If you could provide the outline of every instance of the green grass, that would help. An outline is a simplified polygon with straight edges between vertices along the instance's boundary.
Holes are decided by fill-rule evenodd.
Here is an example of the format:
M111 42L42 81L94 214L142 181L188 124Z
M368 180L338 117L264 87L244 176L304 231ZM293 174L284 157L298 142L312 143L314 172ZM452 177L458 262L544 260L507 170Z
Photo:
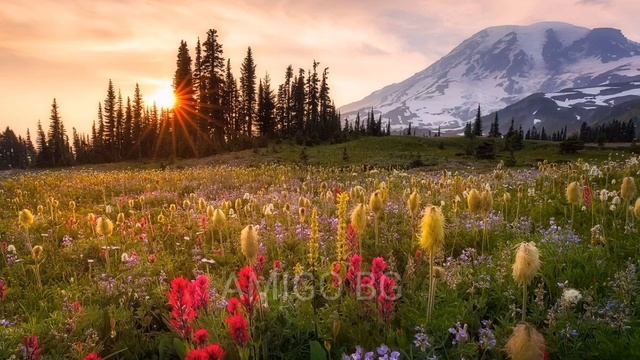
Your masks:
M144 160L92 165L82 165L77 168L100 170L113 170L128 169L133 170L156 169L163 166L176 167L190 167L208 165L228 164L234 166L257 166L263 164L301 164L301 153L304 147L309 165L334 167L359 166L403 169L415 167L423 167L427 169L485 169L494 168L500 161L509 159L509 153L503 150L503 140L476 139L475 143L486 140L495 142L496 158L491 160L478 160L474 156L465 154L470 140L460 137L427 138L411 136L391 136L389 137L365 137L339 144L325 144L306 147L290 143L273 143L266 147L220 154L201 158L179 159L171 163L167 160ZM531 167L544 160L561 163L579 159L604 160L613 152L630 152L630 148L611 148L587 147L575 154L560 154L559 143L547 141L525 141L524 149L515 152L516 167ZM343 152L346 147L349 160L343 161Z
M407 168L420 161L424 167L433 168L445 167L450 169L465 168L483 168L494 167L498 162L509 158L509 153L503 150L503 140L495 140L496 158L492 160L479 160L471 155L465 155L469 140L464 138L426 138L410 136L392 136L390 137L365 137L339 144L321 145L305 148L309 164L323 166L366 166L392 168ZM251 150L240 151L203 158L178 161L177 166L192 166L202 164L215 164L226 163L251 166L267 163L280 163L284 164L301 163L301 154L303 146L286 143L269 145L268 147ZM629 151L625 149L587 148L575 154L560 154L558 143L546 141L525 141L525 148L515 152L516 165L521 167L534 166L540 161L547 160L551 162L566 162L580 158L596 160L606 159L611 152ZM349 160L343 161L343 152L346 147ZM475 139L478 144L480 139Z

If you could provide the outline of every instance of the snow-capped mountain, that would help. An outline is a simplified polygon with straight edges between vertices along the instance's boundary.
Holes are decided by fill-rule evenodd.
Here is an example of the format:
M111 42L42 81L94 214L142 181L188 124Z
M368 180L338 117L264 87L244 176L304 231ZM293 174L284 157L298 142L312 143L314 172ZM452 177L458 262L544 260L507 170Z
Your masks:
M506 133L513 118L516 129L521 126L525 130L535 126L539 131L544 127L548 134L560 130L567 125L568 134L576 130L585 122L590 125L615 119L626 121L632 116L640 113L640 82L626 82L592 87L572 88L550 93L536 93L497 111L501 133ZM490 123L494 120L495 112L483 117L483 129L489 129Z
M390 121L394 130L405 128L410 122L416 127L435 129L440 125L443 131L457 131L473 118L479 103L485 114L505 107L533 93L558 91L567 88L585 87L640 80L640 44L629 40L618 29L608 28L589 29L564 23L544 22L526 26L501 26L488 28L479 32L463 42L448 54L424 70L399 83L393 84L374 92L361 100L342 107L341 113L352 119L358 111L363 112L372 108Z

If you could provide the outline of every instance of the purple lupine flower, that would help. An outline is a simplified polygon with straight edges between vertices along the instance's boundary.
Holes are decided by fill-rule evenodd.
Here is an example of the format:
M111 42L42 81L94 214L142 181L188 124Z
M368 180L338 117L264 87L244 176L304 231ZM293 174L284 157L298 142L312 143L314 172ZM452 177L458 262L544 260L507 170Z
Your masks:
M482 320L481 323L482 325L479 331L479 344L482 350L490 350L495 348L497 342L495 336L491 327L491 321L487 320Z
M465 343L469 340L468 328L467 324L462 325L460 324L462 323L458 322L454 325L456 326L448 329L449 333L453 335L453 337L452 344L455 345Z

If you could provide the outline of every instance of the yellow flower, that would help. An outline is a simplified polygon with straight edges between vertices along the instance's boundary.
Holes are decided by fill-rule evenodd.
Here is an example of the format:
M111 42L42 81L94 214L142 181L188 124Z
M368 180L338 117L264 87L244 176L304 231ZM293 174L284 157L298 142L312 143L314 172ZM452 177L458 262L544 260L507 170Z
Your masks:
M297 276L301 276L304 272L304 268L302 264L298 263L297 262L293 269L294 271L294 275Z
M347 242L346 238L347 220L347 208L348 204L349 196L346 192L342 192L338 197L337 215L338 219L337 235L336 244L336 253L337 261L346 261L347 255Z
M317 209L314 207L311 214L310 221L310 238L308 244L308 261L311 268L314 269L318 266L319 250L319 235L318 214Z
M120 225L124 224L125 220L125 216L124 213L120 212L117 216L117 221L115 222L119 225Z
M258 235L257 231L253 225L247 225L241 232L240 241L241 251L247 260L249 264L253 264L258 254L258 246L259 248L258 239Z
M425 210L421 223L420 247L425 251L431 255L434 255L441 250L444 244L444 225L445 221L440 207L429 205Z
M517 247L515 260L512 269L512 274L514 279L519 285L526 286L531 282L538 272L541 266L539 251L534 242L522 242Z
M19 212L19 214L18 219L20 224L23 228L28 229L32 225L34 221L34 217L31 211L27 209L23 209L23 210Z
M544 360L545 342L543 337L534 327L527 323L522 323L515 326L512 334L506 344L505 349L507 353L512 360Z

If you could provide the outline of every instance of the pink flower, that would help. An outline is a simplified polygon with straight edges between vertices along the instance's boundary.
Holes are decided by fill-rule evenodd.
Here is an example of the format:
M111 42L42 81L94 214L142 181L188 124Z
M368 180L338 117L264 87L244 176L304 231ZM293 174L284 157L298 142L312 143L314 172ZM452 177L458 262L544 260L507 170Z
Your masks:
M98 354L94 353L91 353L87 355L83 360L102 360L102 359Z
M396 281L392 278L382 275L379 280L379 284L377 301L380 313L384 321L388 323L391 321L393 315L394 309L394 303L397 297L395 292L396 286Z

